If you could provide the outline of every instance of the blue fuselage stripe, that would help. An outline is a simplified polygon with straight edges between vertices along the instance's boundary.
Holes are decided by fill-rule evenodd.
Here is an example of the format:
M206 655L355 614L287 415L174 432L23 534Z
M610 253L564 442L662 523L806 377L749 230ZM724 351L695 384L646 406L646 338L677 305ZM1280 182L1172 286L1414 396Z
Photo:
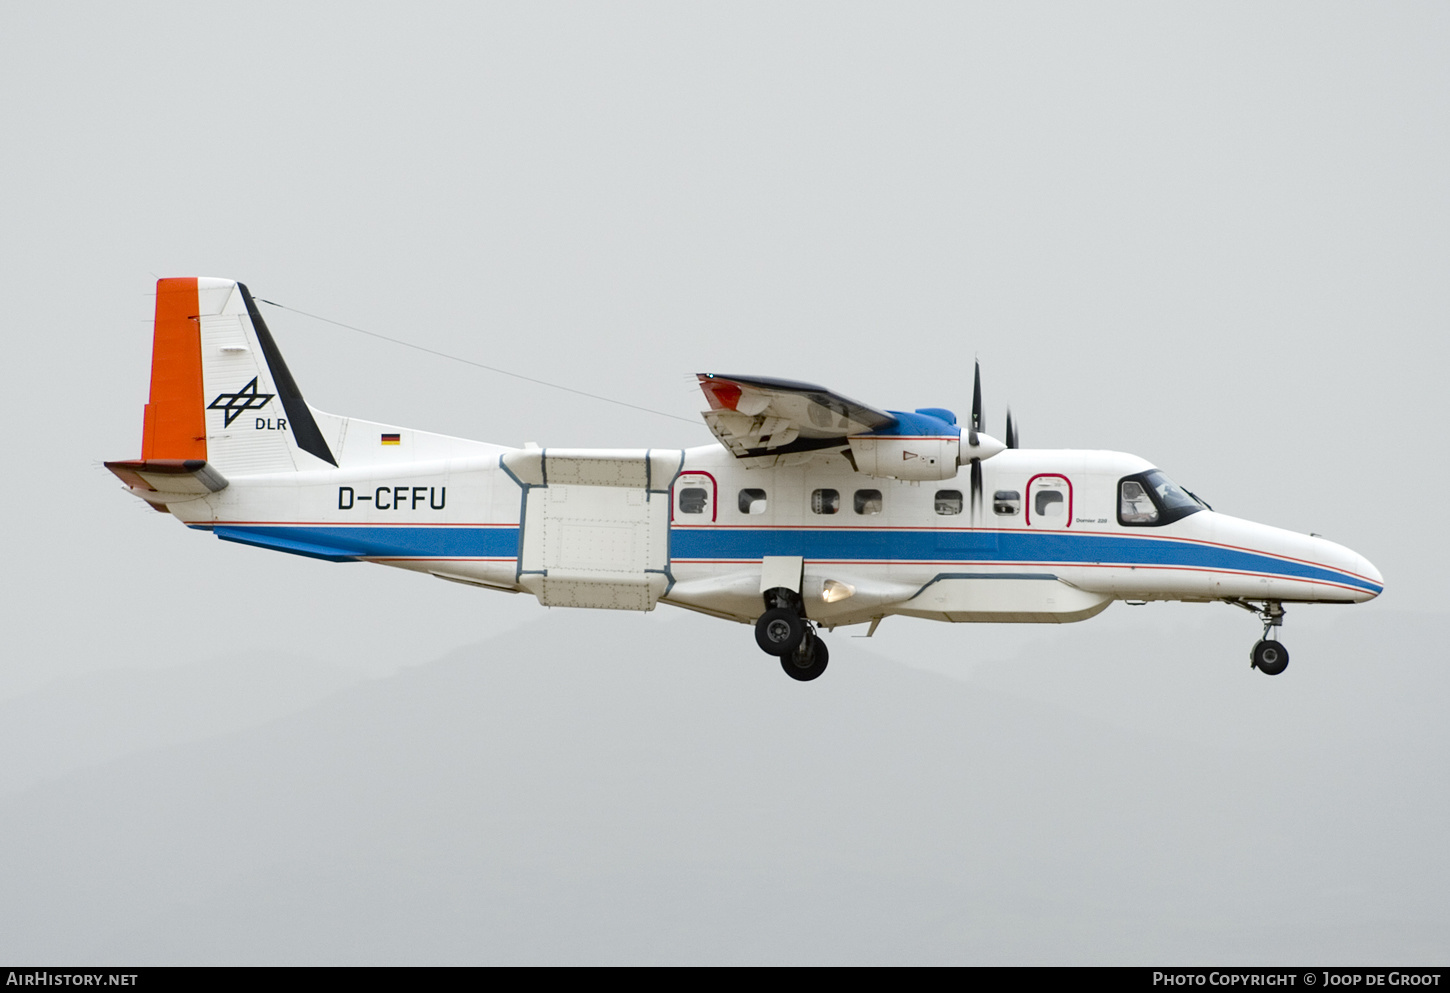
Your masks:
M1127 536L975 530L708 528L671 529L671 558L675 561L756 561L767 555L798 555L813 561L1042 564L1065 565L1150 566L1264 574L1329 583L1379 593L1383 586L1339 570L1248 551L1181 540ZM226 528L265 541L301 542L353 556L375 558L518 558L520 533L517 527L436 527L285 525L233 525Z
M303 542L359 557L440 558L516 558L518 554L519 529L515 527L433 527L274 525L227 525L225 529L260 539L259 544L270 538L283 542Z
M1378 593L1382 586L1338 570L1247 551L1181 540L1111 535L960 530L737 529L677 528L672 532L671 549L673 560L758 559L765 555L800 555L808 560L952 562L1156 566L1270 574L1344 585Z

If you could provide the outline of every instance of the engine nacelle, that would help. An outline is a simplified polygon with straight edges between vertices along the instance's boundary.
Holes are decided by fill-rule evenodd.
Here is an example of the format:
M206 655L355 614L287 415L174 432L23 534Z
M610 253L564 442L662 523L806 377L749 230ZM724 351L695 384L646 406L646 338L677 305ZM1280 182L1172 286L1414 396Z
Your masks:
M871 436L854 436L849 439L857 470L872 476L914 480L943 480L953 478L957 474L960 441L958 437Z

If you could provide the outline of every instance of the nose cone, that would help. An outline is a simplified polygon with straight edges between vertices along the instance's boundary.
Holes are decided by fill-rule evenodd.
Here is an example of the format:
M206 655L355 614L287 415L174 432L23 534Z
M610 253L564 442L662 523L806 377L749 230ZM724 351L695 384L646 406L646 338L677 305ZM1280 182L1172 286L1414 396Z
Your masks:
M1383 590L1384 584L1382 575L1376 567L1363 556L1351 551L1354 561L1353 571L1375 585L1376 589L1364 599L1368 600L1378 596Z
M1381 573L1368 559L1349 548L1317 537L1314 546L1322 562L1363 581L1356 584L1357 589L1351 598L1355 602L1366 602L1375 598L1382 592L1384 585Z
M1208 526L1207 536L1220 548L1236 550L1216 562L1228 571L1215 581L1220 592L1236 591L1234 595L1248 599L1282 599L1286 601L1359 603L1374 599L1384 590L1381 574L1366 558L1351 549L1317 536L1291 531L1210 512L1185 517L1185 527Z

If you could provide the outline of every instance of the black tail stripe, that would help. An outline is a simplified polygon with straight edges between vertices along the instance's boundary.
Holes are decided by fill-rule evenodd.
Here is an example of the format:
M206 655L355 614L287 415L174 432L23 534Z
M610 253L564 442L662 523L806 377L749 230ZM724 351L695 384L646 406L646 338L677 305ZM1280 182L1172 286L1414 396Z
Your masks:
M249 291L244 284L238 283L277 391L288 417L288 426L300 448L335 466L338 464L315 421L311 411L304 400Z

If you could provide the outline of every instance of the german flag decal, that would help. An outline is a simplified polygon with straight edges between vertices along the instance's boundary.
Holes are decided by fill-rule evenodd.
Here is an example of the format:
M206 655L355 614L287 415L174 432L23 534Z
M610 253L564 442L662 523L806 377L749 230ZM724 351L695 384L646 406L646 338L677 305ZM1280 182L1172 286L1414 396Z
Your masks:
M400 445L400 434L394 433L383 433L381 436L381 445Z

